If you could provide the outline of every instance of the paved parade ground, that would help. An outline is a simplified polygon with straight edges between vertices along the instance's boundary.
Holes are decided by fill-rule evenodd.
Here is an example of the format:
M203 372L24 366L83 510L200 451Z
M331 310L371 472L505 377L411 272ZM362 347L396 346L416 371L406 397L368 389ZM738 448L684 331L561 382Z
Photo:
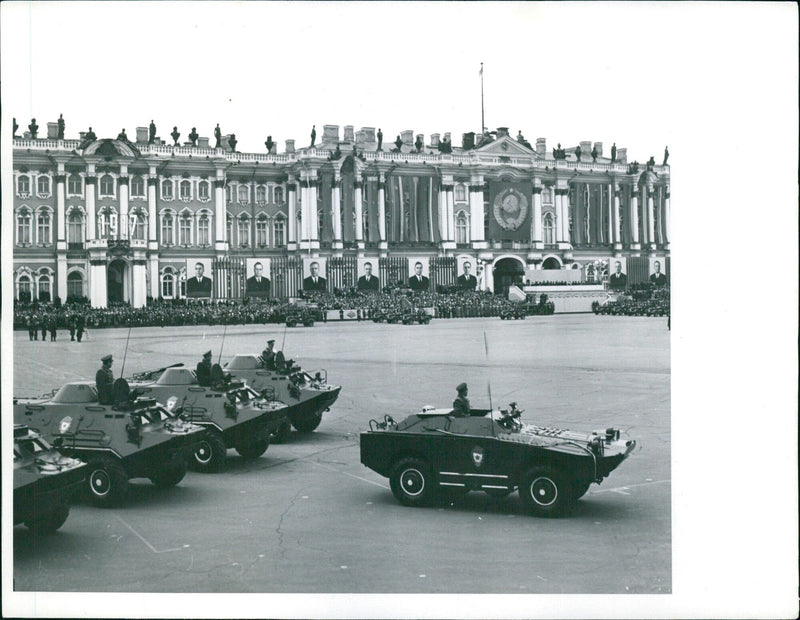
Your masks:
M22 525L14 528L14 588L23 591L203 592L506 593L671 593L670 349L666 318L560 315L513 321L482 319L435 320L427 327L367 323L330 323L286 330L282 325L240 325L226 328L222 363L238 352L260 353L268 337L306 369L327 369L329 382L342 385L341 395L316 431L305 436L293 431L286 443L271 446L261 458L245 462L231 449L227 470L217 474L189 473L177 488L158 489L145 480L136 480L124 505L105 510L76 502L66 523L54 536L35 540ZM517 401L527 422L582 431L619 427L639 442L635 452L601 486L593 485L569 519L538 519L522 513L517 493L498 501L479 491L449 506L410 509L395 501L387 480L360 464L358 438L370 419L390 414L397 420L425 405L450 406L461 381L469 383L472 407L489 406L489 386L494 407ZM125 375L182 361L192 369L209 348L216 363L223 341L223 327L133 328L126 351L127 329L95 330L80 344L61 331L57 342L29 341L27 331L14 333L14 394L33 397L74 379L94 377L102 355L113 353L115 376Z

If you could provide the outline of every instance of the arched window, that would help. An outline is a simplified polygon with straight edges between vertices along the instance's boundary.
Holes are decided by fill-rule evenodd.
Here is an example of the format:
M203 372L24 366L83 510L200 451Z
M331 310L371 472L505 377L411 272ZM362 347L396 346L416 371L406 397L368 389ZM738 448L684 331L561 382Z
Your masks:
M84 297L84 282L82 274L77 271L72 271L67 276L67 294L68 298Z
M544 215L543 224L544 244L555 244L554 235L554 219L552 213L548 213Z
M256 187L256 200L259 204L263 204L267 202L267 188L261 184Z
M130 217L130 229L131 239L138 240L145 240L146 222L146 218L145 214L137 209L137 210L132 213Z
M232 248L234 244L234 235L233 218L229 213L226 218L226 240Z
M22 302L27 302L31 301L31 280L30 276L24 274L19 276L17 283L17 299Z
M275 247L286 247L285 229L286 230L284 217L282 215L278 215L273 223L273 238Z
M198 218L198 245L203 246L210 246L210 220L208 212L201 212Z
M130 193L132 197L145 197L145 183L143 177L137 175L131 179L130 188Z
M50 211L46 209L40 209L37 215L37 241L39 245L52 245L52 240L51 235L52 229L51 225L52 215Z
M49 176L41 175L37 177L37 195L41 197L49 197L51 193L50 188L50 180Z
M105 207L100 210L97 218L98 238L105 239L115 238L117 233L117 214L109 207Z
M51 281L50 276L46 274L41 274L38 279L38 300L46 302L51 300Z
M100 196L106 196L113 197L115 192L114 191L114 180L112 176L108 174L106 174L101 177L100 182Z
M276 204L280 204L284 202L284 195L283 188L277 185L274 189L274 201Z
M180 196L181 200L186 201L191 200L191 182L187 180L180 181Z
M84 240L84 218L82 213L78 210L74 209L69 214L67 226L67 242L71 244L82 244Z
M31 212L28 208L24 207L17 211L16 220L17 239L16 242L19 245L28 245L32 243L31 230Z
M17 182L17 193L21 196L26 197L30 195L30 176L22 174L24 175L19 175Z
M268 225L267 219L265 215L261 214L256 221L255 225L256 245L259 247L264 247L267 245L268 241L267 235Z
M166 268L162 274L161 279L161 296L164 298L173 298L175 295L175 275L171 268Z
M322 209L318 209L317 214L317 237L319 237L323 230L325 217Z
M365 242L369 242L370 240L369 212L369 211L366 207L366 203L362 207L362 225L363 223L362 232L362 237Z
M226 202L230 204L231 203L233 202L233 191L232 186L226 184L225 189Z
M83 191L83 181L79 174L70 174L68 178L67 190L68 194L73 195L82 195Z
M466 189L463 184L459 184L455 186L454 201L465 202L466 200Z
M468 228L469 228L468 217L464 211L459 211L456 217L455 227L456 243L459 244L465 244L469 243L469 239Z
M192 243L191 235L193 222L191 213L185 212L180 215L179 226L179 245L188 246Z
M173 181L170 179L164 179L161 184L161 195L162 199L167 200L172 200L174 196L173 191Z
M172 212L166 211L161 213L161 234L160 243L163 245L172 245L174 241L174 218Z
M204 201L210 200L210 196L209 183L208 181L200 181L198 185L198 196L199 200Z
M245 184L239 183L237 191L237 199L240 204L249 204L249 187Z
M244 214L237 219L238 235L238 247L248 247L250 238L250 219Z

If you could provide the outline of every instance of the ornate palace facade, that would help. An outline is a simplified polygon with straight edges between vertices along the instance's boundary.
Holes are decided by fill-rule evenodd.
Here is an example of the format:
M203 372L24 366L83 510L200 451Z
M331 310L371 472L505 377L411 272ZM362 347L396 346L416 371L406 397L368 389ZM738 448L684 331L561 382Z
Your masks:
M423 257L434 285L454 285L459 272L458 263L468 256L479 276L479 286L491 290L527 279L541 269L589 269L614 258L669 257L670 177L668 164L630 162L624 147L605 154L601 143L581 142L578 147L548 149L542 137L531 147L520 134L515 140L504 127L486 135L465 134L460 148L435 133L428 140L407 130L388 144L371 128L325 126L318 144L298 148L288 139L281 154L269 138L264 153L238 153L235 137L219 135L213 146L193 130L189 143L155 137L155 127L137 129L136 140L97 138L90 131L75 139L63 139L63 124L49 123L46 139L29 132L13 139L14 282L16 298L48 300L87 296L94 307L122 300L141 307L149 298L185 296L187 272L200 259L212 266L214 299L236 298L243 294L247 258L269 263L273 297L294 296L302 283L304 258L324 259L329 288L354 286L364 259L370 260L382 282L405 281L409 262Z

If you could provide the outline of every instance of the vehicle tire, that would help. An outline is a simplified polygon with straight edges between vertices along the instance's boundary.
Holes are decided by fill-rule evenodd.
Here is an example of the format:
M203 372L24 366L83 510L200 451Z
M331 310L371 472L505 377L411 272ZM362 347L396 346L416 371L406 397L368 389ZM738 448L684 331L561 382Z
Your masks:
M218 471L223 467L226 458L227 450L224 440L217 430L208 430L206 436L202 441L193 455L191 463L194 469L203 472L214 472Z
M120 462L114 458L106 457L91 461L88 465L87 484L88 500L96 506L109 507L118 504L126 497L128 490L128 476Z
M174 487L182 481L186 473L186 466L183 464L162 469L150 476L151 483L160 488L167 488Z
M309 416L305 417L292 416L291 421L292 426L298 431L302 433L308 433L312 432L320 425L322 418L322 411Z
M390 476L390 487L396 498L403 504L409 506L422 506L428 504L434 495L435 486L429 465L422 459L410 457L402 459L395 465Z
M566 477L560 470L550 467L536 466L531 468L523 475L519 488L520 497L524 507L537 517L552 517L565 515L574 507L575 497L575 490Z
M586 494L592 483L591 481L587 482L581 483L576 484L575 488L575 492L574 499L576 500L580 498Z
M25 522L25 525L31 532L34 536L52 534L61 527L69 516L70 508L68 502L63 503L44 515L40 515L35 519Z
M247 444L241 445L235 447L236 451L245 459L256 459L263 455L267 450L270 444L269 439L262 439Z
M291 431L291 422L287 419L279 428L273 436L271 437L270 442L276 444L283 443L287 441L290 435Z

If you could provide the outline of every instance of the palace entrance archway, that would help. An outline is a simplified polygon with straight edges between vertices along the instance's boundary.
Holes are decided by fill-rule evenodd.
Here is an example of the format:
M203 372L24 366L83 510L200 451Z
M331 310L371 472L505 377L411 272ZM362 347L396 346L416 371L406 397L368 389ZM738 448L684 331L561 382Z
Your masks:
M107 273L107 299L108 303L129 301L127 292L128 272L128 266L124 260L115 260L108 264Z
M504 258L497 261L493 267L494 285L494 292L507 298L509 287L512 285L522 286L525 273L524 265L519 261L513 258Z

